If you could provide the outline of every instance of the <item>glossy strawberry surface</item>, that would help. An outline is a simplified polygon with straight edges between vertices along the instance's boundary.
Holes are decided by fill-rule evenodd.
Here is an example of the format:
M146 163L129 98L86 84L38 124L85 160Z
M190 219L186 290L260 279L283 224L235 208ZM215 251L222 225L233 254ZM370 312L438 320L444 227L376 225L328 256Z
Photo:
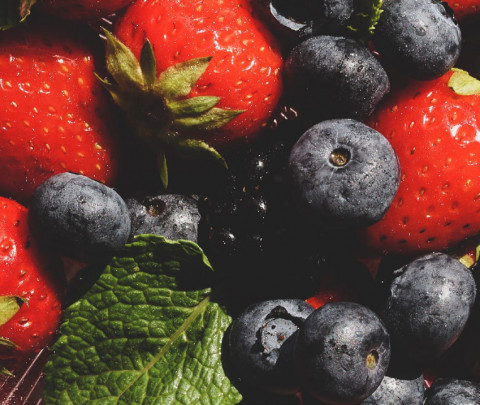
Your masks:
M465 18L477 15L480 13L480 0L448 0L447 2L449 6L450 6L454 13L455 18L460 21L464 20Z
M94 54L91 48L69 33L44 27L40 29L21 29L3 33L0 43L0 107L2 114L0 123L0 194L26 202L36 186L54 174L67 171L83 174L111 185L115 176L115 148L111 133L113 128L109 125L108 100L95 76Z
M37 242L31 236L27 221L28 212L26 208L12 200L0 197L0 296L15 296L25 300L14 316L0 327L0 337L13 343L16 347L13 351L9 348L1 348L0 357L16 357L15 351L29 353L36 352L48 344L52 339L60 321L64 291L64 278L56 260L38 246Z
M440 78L428 82L413 81L393 91L385 102L370 119L369 124L383 134L391 143L400 161L401 173L401 183L394 201L382 220L367 229L362 235L368 246L381 253L413 255L428 251L444 250L480 232L480 184L478 180L480 173L480 124L479 95L458 95L448 85L452 71Z
M114 34L139 57L140 51L147 38L152 44L157 62L157 73L177 63L200 57L213 57L207 69L190 93L191 97L205 95L221 97L218 107L228 109L245 111L219 130L204 136L206 141L214 147L223 146L232 142L253 139L263 128L276 106L282 91L281 78L282 57L274 39L258 20L252 17L249 2L242 0L209 0L188 2L177 0L158 1L154 0L140 0L131 5L116 26Z

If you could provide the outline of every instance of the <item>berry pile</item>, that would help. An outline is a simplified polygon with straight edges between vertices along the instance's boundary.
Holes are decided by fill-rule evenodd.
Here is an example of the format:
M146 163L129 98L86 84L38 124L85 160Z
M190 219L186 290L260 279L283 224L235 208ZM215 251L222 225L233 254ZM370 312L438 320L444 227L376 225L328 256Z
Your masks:
M480 276L479 94L478 24L480 4L472 0L329 0L290 2L286 0L74 0L12 0L0 8L0 106L5 112L0 120L0 375L0 397L11 403L63 402L69 397L93 402L139 398L141 403L205 402L205 390L211 403L232 404L269 404L301 405L480 404L479 300L476 295ZM48 357L48 347L54 348L49 360L43 395L40 368ZM182 364L172 364L170 349L182 354ZM161 363L170 370L164 380L158 377ZM69 336L78 324L85 335ZM200 271L197 257L213 274ZM68 318L80 308L81 320ZM63 355L76 357L71 365ZM96 321L108 329L95 329Z

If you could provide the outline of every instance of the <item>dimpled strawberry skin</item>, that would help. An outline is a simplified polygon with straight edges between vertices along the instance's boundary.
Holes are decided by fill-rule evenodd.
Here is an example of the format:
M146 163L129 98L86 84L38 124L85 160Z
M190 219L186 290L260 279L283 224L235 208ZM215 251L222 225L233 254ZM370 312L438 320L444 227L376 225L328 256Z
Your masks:
M15 201L0 197L0 296L17 296L27 301L9 321L0 326L0 337L8 339L16 345L18 350L22 352L34 352L39 350L49 343L52 339L60 321L63 297L64 293L63 276L56 262L46 253L39 248L30 233L27 221L27 209Z
M204 140L215 147L223 146L232 141L249 140L258 135L275 109L282 92L281 74L282 58L274 39L258 20L252 17L250 6L243 0L209 0L186 2L178 0L159 1L155 0L140 0L128 7L126 13L119 21L114 30L115 35L139 57L141 48L147 38L152 43L157 63L157 74L177 63L187 61L195 58L213 56L208 68L196 84L191 93L191 97L208 95L222 97L217 107L244 111L240 115L219 130L206 134Z
M383 134L391 143L399 159L401 170L401 183L394 201L382 220L363 231L361 237L369 247L381 253L410 255L441 250L454 245L480 232L480 127L479 95L464 96L456 94L447 84L452 72L448 73L438 79L426 82L412 81L404 88L392 92L386 101L370 119L369 124Z
M21 29L5 32L0 43L0 107L2 113L0 123L0 194L23 202L27 201L35 188L53 174L69 171L85 175L110 185L114 182L116 164L113 139L109 125L111 121L106 106L109 101L95 76L94 55L87 45L74 41L69 34L44 27L41 29Z

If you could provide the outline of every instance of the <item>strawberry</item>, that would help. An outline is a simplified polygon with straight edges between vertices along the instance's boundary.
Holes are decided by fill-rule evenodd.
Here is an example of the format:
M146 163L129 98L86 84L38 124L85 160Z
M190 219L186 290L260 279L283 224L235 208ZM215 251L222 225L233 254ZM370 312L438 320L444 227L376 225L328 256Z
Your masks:
M480 14L480 0L446 0L451 9L453 10L455 18L459 21L465 20L463 19Z
M96 0L43 0L41 3L46 11L51 14L66 19L88 21L108 16L113 13L125 7L134 0L104 0L100 1Z
M59 323L61 315L61 309L64 293L64 280L59 262L39 248L36 242L31 236L27 221L28 211L25 207L14 201L0 196L0 353L0 357L7 358L21 354L36 352L45 346L51 341Z
M109 125L109 100L94 74L94 48L86 44L89 37L82 32L77 32L71 27L70 32L59 28L47 28L43 25L27 28L23 27L0 33L0 108L3 112L0 121L0 194L21 201L27 201L36 186L54 174L69 171L83 174L111 185L114 181L116 170L116 152Z
M152 44L156 60L157 74L175 64L201 57L212 57L209 66L190 93L190 97L205 95L221 97L217 107L243 111L243 113L226 125L221 130L204 136L211 146L220 146L235 140L253 139L264 126L276 106L282 90L280 75L282 59L278 46L272 36L253 15L248 0L197 0L188 2L177 0L141 0L132 4L116 25L114 33L138 57L146 39Z
M361 237L369 247L383 254L417 255L422 253L450 248L480 232L480 167L478 163L480 158L480 94L480 82L461 70L454 70L433 81L413 81L394 90L367 123L383 134L391 143L399 159L401 170L401 182L396 197L382 220L361 232Z

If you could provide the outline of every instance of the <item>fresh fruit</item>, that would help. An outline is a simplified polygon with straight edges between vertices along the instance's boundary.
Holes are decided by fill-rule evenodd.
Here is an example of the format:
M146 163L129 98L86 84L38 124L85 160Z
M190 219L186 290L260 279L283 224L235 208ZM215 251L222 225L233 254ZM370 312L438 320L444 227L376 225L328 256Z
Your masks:
M43 26L20 27L0 34L0 69L2 73L2 85L0 89L0 107L3 112L0 128L0 194L11 197L19 201L27 201L36 187L53 174L69 171L83 174L111 185L115 179L118 156L111 133L113 129L109 113L109 101L94 75L95 67L95 51L87 42L90 37L83 31L77 31L73 25L69 33L59 28Z
M298 333L294 350L295 366L303 386L308 392L318 400L332 404L352 404L360 402L372 394L380 384L384 377L389 364L390 354L390 344L388 334L382 322L374 312L365 307L355 303L340 302L327 304L316 310L308 317Z
M426 393L425 405L449 405L453 404L474 405L480 403L480 384L477 382L463 380L443 378L438 378L433 384Z
M109 15L125 7L133 1L133 0L62 0L41 0L40 3L47 12L58 17L70 20L81 20L86 21L108 16Z
M423 405L424 401L424 395L425 391L424 378L422 374L417 377L391 377L387 375L385 376L380 385L371 396L364 400L360 405L382 405L392 403L390 404L403 405Z
M349 119L327 120L315 125L302 135L291 151L289 164L299 201L299 210L311 226L322 225L333 228L358 227L370 225L381 219L393 200L398 188L400 172L396 155L388 141L379 133L360 122Z
M124 246L130 235L131 223L128 209L123 199L112 189L99 182L84 176L71 173L61 173L49 178L35 190L30 203L29 220L32 230L41 240L44 245L64 256L88 263L107 260Z
M384 0L382 7L382 13L374 32L373 41L376 49L380 54L383 62L398 70L403 74L419 79L431 79L443 75L454 66L460 54L461 42L461 31L457 23L454 19L451 10L444 2L437 0Z
M477 0L448 0L447 2L450 7L453 11L455 19L461 22L469 18L479 16L480 12L480 2Z
M334 118L352 118L360 120L364 119L370 115L378 103L388 92L390 88L390 84L387 74L377 59L371 54L369 50L356 41L342 37L326 36L316 36L303 41L292 50L285 64L285 81L291 94L301 111L309 111L316 121Z
M287 394L296 392L299 388L299 381L295 376L293 364L293 348L297 332L307 317L313 312L313 308L303 300L295 299L276 299L254 304L245 309L243 313L234 320L229 335L229 355L236 372L241 378L260 389Z
M388 296L379 311L391 337L393 351L395 355L403 358L407 357L419 365L438 357L448 349L457 340L465 326L472 310L476 295L475 281L469 270L455 258L442 253L433 253L415 260L393 273L394 278L388 289Z
M150 41L154 51L157 75L176 64L202 58L211 58L207 68L188 94L189 99L199 96L214 96L219 98L217 108L243 112L221 128L211 131L202 131L194 135L214 147L226 147L233 143L240 143L254 139L262 130L278 103L282 90L281 72L282 58L277 45L274 39L260 21L253 17L249 3L244 0L205 0L201 2L181 2L176 0L160 1L135 1L115 26L114 34L139 58L146 39Z
M0 344L1 348L0 358L15 358L21 354L36 352L48 344L53 338L60 321L62 305L64 294L64 279L58 259L39 248L36 240L32 238L27 221L28 213L25 207L14 201L0 196Z
M395 198L382 220L361 232L360 239L377 253L411 256L433 251L441 251L479 233L480 185L475 180L480 173L475 163L480 153L480 145L476 136L480 130L477 124L479 96L474 93L478 82L461 71L452 71L438 79L425 82L411 81L405 86L398 85L367 123L388 138L399 159L401 171L401 182Z
M127 199L126 203L130 213L131 223L131 231L130 240L132 241L135 235L144 234L154 234L163 236L168 239L175 240L181 239L197 242L198 238L198 228L201 217L198 208L198 198L181 195L171 194L166 195L148 196L140 199L132 198Z

